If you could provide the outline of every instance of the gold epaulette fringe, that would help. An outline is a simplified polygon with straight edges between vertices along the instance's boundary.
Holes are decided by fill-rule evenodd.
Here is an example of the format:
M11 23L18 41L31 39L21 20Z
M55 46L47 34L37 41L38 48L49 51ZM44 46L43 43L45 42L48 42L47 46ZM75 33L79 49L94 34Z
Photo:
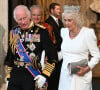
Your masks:
M51 74L55 67L55 63L51 64L50 63L46 63L46 65L44 69L43 70L43 74L47 75L49 78Z
M12 32L10 32L10 45L13 53L15 53L16 43L17 45L18 34L17 34L13 36Z

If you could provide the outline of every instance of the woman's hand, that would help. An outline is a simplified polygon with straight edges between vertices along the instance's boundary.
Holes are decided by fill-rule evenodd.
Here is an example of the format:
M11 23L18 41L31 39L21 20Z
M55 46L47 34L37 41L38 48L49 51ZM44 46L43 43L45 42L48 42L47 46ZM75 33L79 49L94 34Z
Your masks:
M80 69L78 73L77 71L77 75L81 76L85 76L83 75L88 72L90 69L90 67L89 66L83 67L78 66L76 67Z

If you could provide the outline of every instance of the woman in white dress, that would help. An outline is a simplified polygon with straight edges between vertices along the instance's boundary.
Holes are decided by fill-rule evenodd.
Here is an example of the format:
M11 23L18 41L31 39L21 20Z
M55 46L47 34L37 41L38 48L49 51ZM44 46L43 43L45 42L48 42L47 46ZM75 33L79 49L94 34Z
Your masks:
M64 12L62 16L62 19L65 26L65 28L62 28L61 31L61 36L63 41L61 46L61 50L63 58L63 62L62 64L60 78L59 82L59 86L58 90L92 90L92 70L95 66L98 62L99 64L100 56L100 52L97 46L97 39L93 29L92 28L88 28L83 26L84 25L83 21L84 21L81 16L78 10L80 8L78 7L72 6L68 6ZM70 74L69 71L68 64L72 62L75 62L83 60L84 59L86 59L88 63L88 65L84 67L78 66L76 67L80 70L75 74ZM88 57L89 55L89 53L90 53L92 57L91 56L90 62Z

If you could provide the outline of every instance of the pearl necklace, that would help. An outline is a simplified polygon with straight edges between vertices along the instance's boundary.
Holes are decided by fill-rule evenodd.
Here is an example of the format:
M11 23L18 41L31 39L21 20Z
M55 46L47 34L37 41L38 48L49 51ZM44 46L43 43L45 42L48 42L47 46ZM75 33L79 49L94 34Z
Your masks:
M77 36L80 31L80 28L77 33L73 34L72 34L71 30L69 33L71 37L73 37Z

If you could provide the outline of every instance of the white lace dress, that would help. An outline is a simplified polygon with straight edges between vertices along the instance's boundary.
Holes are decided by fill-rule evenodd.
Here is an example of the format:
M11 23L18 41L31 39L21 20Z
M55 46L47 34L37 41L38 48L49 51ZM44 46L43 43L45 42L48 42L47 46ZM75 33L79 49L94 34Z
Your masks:
M63 62L62 64L60 77L59 84L59 89L57 90L92 90L91 82L92 80L92 72L91 70L83 76L78 76L74 74L72 75L69 74L68 67L67 67L69 62L74 62L85 59L89 60L88 59L89 51L93 57L92 57L90 61L88 61L88 64L91 69L94 68L95 65L99 62L100 58L100 53L96 43L97 41L95 34L93 29L88 29L90 28L83 27L77 36L73 39L72 40L69 36L69 32L68 28L62 28L61 31L61 36L63 41L61 46L61 50L63 57Z

